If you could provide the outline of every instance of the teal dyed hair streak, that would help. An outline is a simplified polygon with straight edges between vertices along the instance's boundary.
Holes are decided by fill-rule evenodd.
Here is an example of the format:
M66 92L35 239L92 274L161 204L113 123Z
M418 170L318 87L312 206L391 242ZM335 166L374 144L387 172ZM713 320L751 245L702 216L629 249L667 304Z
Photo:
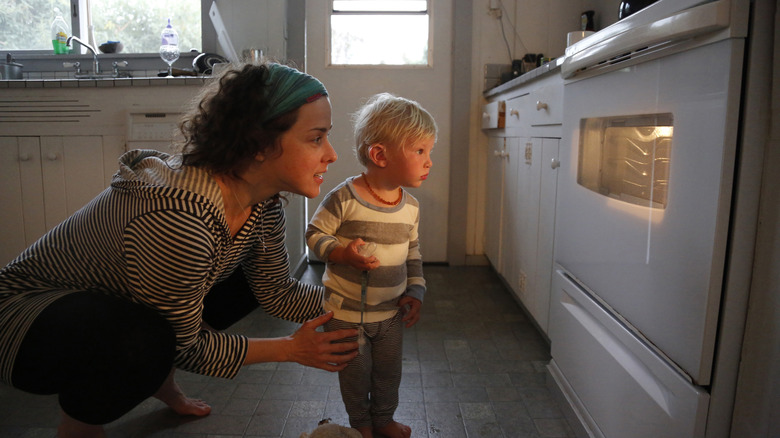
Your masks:
M268 65L270 74L267 84L269 92L268 98L268 109L262 118L262 124L267 122L296 109L303 105L328 95L326 88L319 80L307 74L287 66L273 63Z

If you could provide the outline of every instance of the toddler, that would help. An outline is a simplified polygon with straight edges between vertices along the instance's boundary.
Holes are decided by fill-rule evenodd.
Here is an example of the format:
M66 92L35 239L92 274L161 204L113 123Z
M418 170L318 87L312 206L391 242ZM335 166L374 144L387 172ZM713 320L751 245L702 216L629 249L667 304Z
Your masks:
M426 286L423 276L418 234L419 220L419 202L402 187L418 187L428 178L432 162L430 156L437 137L437 126L431 115L416 102L383 92L372 97L354 116L355 152L365 171L344 181L326 196L312 218L306 233L307 246L327 265L322 281L326 289L323 308L335 313L324 329L359 328L360 353L339 375L341 392L351 425L365 438L377 433L391 438L411 436L411 428L393 420L397 406L402 367L402 326L411 327L418 321Z

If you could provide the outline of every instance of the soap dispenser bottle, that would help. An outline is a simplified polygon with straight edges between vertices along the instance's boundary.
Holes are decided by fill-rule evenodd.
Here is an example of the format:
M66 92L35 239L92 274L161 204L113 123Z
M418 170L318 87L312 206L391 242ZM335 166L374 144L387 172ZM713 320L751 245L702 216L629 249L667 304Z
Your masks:
M67 40L70 35L70 28L66 21L63 18L58 8L54 9L56 17L51 25L51 37L54 53L55 54L66 54L70 52L67 45Z

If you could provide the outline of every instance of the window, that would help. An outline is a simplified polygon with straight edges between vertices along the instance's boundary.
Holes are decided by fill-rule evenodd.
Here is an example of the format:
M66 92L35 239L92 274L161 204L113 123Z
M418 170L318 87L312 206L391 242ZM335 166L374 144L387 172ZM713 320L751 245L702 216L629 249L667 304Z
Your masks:
M124 47L123 53L158 53L160 42L160 33L167 23L167 19L171 18L173 27L179 32L179 45L183 53L191 48L201 49L201 2L190 0L26 0L22 1L11 1L0 14L0 50L45 51L51 53L53 49L52 44L51 25L55 18L57 9L71 28L71 32L86 42L89 28L88 11L91 11L94 39L96 45L109 41L121 41Z
M430 17L428 0L332 0L332 9L330 23L330 57L332 65L429 65L429 29Z

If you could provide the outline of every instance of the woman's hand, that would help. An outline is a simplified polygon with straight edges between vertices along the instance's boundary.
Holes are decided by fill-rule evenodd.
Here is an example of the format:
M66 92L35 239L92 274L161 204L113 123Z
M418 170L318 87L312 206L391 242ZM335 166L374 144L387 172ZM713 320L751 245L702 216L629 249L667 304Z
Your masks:
M317 328L323 325L333 317L333 313L329 312L321 316L306 322L290 337L291 342L287 347L288 360L296 362L303 365L331 371L339 371L346 367L348 362L358 354L358 344L356 340L358 333L357 329L346 329L329 332L316 331ZM354 338L346 342L345 338Z
M400 298L398 303L404 313L402 320L404 322L406 322L406 327L409 328L418 322L420 318L420 310L422 305L421 301L415 298L407 296L404 296Z
M329 332L317 331L317 328L323 325L333 317L333 313L329 312L321 316L306 322L292 335L279 338L253 338L249 340L248 350L243 365L265 362L296 362L303 365L323 369L329 371L339 371L346 367L348 362L358 355L357 329L346 329Z
M339 264L348 265L361 271L368 271L376 268L380 266L379 260L373 254L361 255L361 250L364 246L371 245L359 238L352 241L345 247L340 246L332 250L329 256L329 260Z

